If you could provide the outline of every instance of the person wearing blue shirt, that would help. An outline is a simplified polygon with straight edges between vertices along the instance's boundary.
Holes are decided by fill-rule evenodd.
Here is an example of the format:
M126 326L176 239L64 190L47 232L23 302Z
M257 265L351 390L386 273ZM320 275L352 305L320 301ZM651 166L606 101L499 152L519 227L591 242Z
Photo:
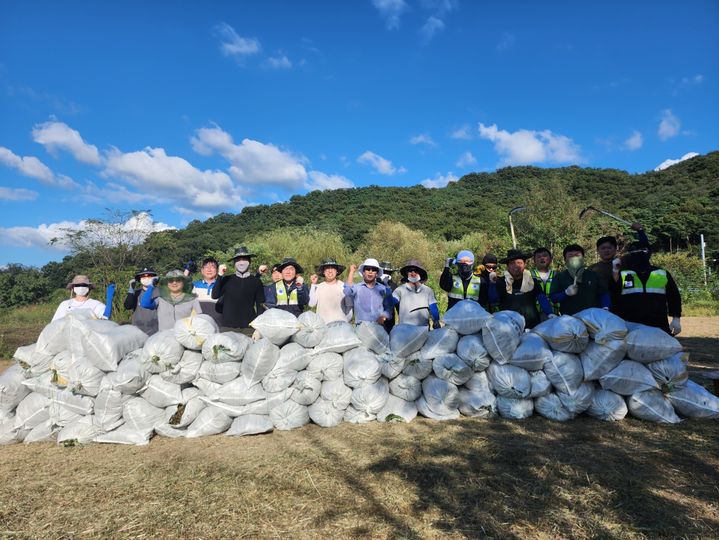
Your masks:
M192 292L198 297L203 313L209 315L217 322L218 326L222 326L222 314L217 311L217 300L212 298L212 291L217 282L219 271L219 263L214 257L208 257L203 260L200 268L202 279L193 282Z
M390 311L394 305L391 289L377 280L384 274L378 261L372 258L368 258L358 267L363 279L361 283L353 284L354 273L358 269L352 264L349 269L348 282L344 288L344 295L352 300L353 307L355 314L355 322L376 322L383 325L389 317Z

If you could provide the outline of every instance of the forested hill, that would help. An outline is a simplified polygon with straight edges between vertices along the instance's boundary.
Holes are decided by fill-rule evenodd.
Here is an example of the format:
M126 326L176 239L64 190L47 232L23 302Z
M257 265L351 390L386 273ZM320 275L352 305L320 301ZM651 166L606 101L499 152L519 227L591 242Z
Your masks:
M703 233L710 246L719 245L719 151L687 160L662 171L631 174L621 170L572 167L559 168L509 167L490 173L471 173L444 188L430 189L421 186L407 187L370 187L308 193L304 196L293 196L288 202L247 207L238 214L224 213L203 222L193 221L186 228L171 233L174 256L193 257L212 249L226 249L260 233L279 228L311 226L338 232L351 248L356 247L367 232L378 222L386 219L403 223L433 236L451 240L481 230L492 238L508 236L507 211L518 205L533 206L533 201L548 197L556 202L556 213L594 205L626 218L643 222L652 239L666 250L671 242L673 246L698 245L698 234Z

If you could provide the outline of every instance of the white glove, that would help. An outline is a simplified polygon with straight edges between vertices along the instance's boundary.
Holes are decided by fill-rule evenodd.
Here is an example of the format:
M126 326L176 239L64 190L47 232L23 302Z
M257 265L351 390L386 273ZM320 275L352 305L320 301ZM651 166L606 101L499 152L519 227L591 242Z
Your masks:
M673 317L670 323L669 327L672 335L674 336L678 335L681 331L680 317Z
M612 259L612 268L613 272L619 272L621 269L621 259L619 257Z
M495 272L490 272L489 274L489 278L490 282L495 283L496 283L497 279L497 273Z
M300 286L301 286L304 284L304 280L303 276L299 275L297 275L295 279L296 284Z
M387 285L388 282L390 278L390 275L388 274L383 274L379 279L383 284Z
M449 268L452 264L454 260L452 257L450 257L446 259L445 264L445 268Z
M262 336L258 330L255 330L252 335L251 337L253 341L258 341L263 338L262 337Z
M568 296L575 296L578 292L578 285L575 283L566 288L564 293Z

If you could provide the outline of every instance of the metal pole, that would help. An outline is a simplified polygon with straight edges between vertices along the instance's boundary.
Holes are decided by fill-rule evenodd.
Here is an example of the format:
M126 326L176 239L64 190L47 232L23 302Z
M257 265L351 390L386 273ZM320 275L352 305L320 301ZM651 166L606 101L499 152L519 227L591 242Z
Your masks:
M704 241L704 235L700 233L701 256L703 265L704 285L706 289L708 285L707 278L707 271L706 264L705 247L706 245Z

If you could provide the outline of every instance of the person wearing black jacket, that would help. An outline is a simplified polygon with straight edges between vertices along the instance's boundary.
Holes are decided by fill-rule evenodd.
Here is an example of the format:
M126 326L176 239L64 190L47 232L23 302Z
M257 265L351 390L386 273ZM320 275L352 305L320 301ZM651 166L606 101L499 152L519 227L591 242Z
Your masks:
M295 259L291 258L285 258L282 262L275 266L282 276L281 280L269 285L264 288L265 302L267 308L274 308L283 310L298 316L302 313L309 302L309 288L304 284L304 280L302 276L303 269Z
M223 275L212 289L211 297L216 300L222 299L222 322L221 331L236 331L251 336L254 331L249 325L254 318L263 312L264 292L263 285L260 278L250 272L250 263L253 256L245 246L238 247L232 259L235 272L229 275Z
M613 261L613 278L610 282L610 290L613 296L614 312L625 320L659 328L672 335L681 333L681 298L677 284L669 272L650 264L650 251L644 244L636 242L630 245L624 257ZM672 321L668 324L668 316L672 317Z
M140 304L140 298L149 287L157 282L157 274L155 270L148 267L141 268L130 282L128 292L125 298L124 305L125 309L132 311L131 324L137 327L148 335L154 335L158 330L158 324L157 311L144 308Z
M440 288L447 292L448 300L448 309L452 308L456 303L462 300L472 300L478 303L487 310L489 304L488 293L488 282L484 277L473 274L474 254L468 250L462 250L457 254L456 258L448 258L439 280ZM454 264L458 271L454 274L450 267Z
M382 275L379 279L384 285L390 288L393 293L399 284L394 281L392 277L392 274L397 271L389 261L380 261L380 267L383 271ZM385 321L383 325L388 334L390 333L396 322L396 317L398 306L393 306L390 313L391 316Z

